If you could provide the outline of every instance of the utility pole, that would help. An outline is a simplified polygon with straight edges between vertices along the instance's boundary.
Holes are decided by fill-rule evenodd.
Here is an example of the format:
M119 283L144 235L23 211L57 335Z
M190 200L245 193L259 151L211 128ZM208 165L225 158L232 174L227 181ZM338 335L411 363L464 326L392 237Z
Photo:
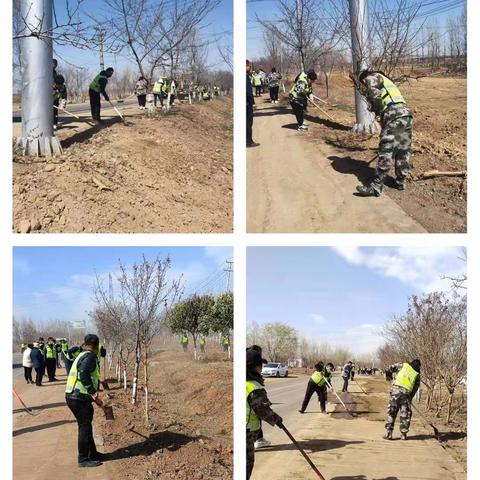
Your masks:
M226 260L226 267L224 271L227 273L226 287L226 291L228 292L230 288L230 283L231 275L233 272L233 261Z
M105 34L106 32L104 28L100 26L96 26L95 29L97 33L100 50L100 66L101 70L105 70L104 57L104 48Z
M22 136L18 139L17 144L21 148L24 155L49 156L62 153L62 149L59 139L54 135L53 124L53 102L52 98L53 80L52 71L53 67L52 18L53 13L52 0L21 0L21 9L23 31L19 33L24 36L21 41L22 89Z
M367 69L367 64L365 58L368 41L368 11L367 0L349 0L349 6L351 33L352 57L353 75L357 78L361 71ZM368 110L366 100L360 93L356 87L355 90L356 123L353 128L354 133L375 133L379 131L379 127L376 121L373 113Z

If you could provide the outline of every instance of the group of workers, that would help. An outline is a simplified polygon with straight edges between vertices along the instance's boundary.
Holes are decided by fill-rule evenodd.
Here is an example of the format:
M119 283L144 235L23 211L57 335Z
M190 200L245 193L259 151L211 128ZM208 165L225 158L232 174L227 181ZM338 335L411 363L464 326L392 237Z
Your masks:
M251 477L254 465L255 449L270 446L271 442L264 438L262 427L262 420L273 426L283 427L283 419L270 408L272 404L267 395L262 369L267 360L263 359L261 347L254 345L247 348L246 357L246 460L247 480ZM406 440L412 416L411 403L420 385L420 376L421 364L420 360L416 359L409 362L396 364L390 367L390 371L395 372L392 382L386 424L385 423L386 432L385 439L392 440L395 421L398 415L400 416L400 432L402 440ZM321 412L326 413L327 389L333 390L332 381L332 374L336 367L331 363L320 362L316 363L314 370L308 381L304 398L299 413L304 413L313 394L317 394ZM348 388L348 380L353 379L354 364L350 361L342 368L343 387L342 392L346 392Z
M222 335L221 342L222 347L224 352L228 352L231 344L230 340L230 336L228 333ZM186 352L188 351L188 345L189 341L188 336L185 332L180 335L180 343L183 351ZM207 342L207 337L204 335L200 335L198 338L198 344L200 348L201 353L205 353L206 346Z
M143 76L140 76L135 85L134 94L137 98L139 109L146 109L148 95L151 93L153 97L153 105L157 108L157 102L160 102L160 107L165 108L164 102L169 98L170 106L174 105L175 100L179 93L177 81L165 77L161 77L152 84ZM89 85L89 95L91 114L93 121L96 125L102 125L101 112L101 99L102 95L106 102L111 103L107 90L108 81L114 73L114 69L111 66L96 75ZM55 58L53 61L53 101L54 129L58 128L58 116L59 110L65 109L67 102L67 89L64 76L57 73L58 63ZM190 95L199 101L208 101L220 95L221 88L214 84L198 84L188 83L186 96Z
M373 112L381 127L377 166L373 178L356 188L356 195L363 197L377 197L381 195L385 181L390 171L394 170L395 176L394 187L403 192L411 167L410 158L411 152L413 117L411 110L407 106L405 99L394 81L381 71L364 70L358 73L358 79L353 78L355 86L367 103L369 111ZM317 74L313 68L302 72L296 76L288 96L290 105L297 122L297 131L302 132L308 132L308 126L304 120L306 111L313 94L313 85L317 79ZM247 118L246 139L247 147L254 147L260 145L252 139L253 113L255 101L251 84L256 87L256 96L261 95L264 82L261 69L253 73L251 63L247 60ZM272 103L276 102L271 98Z
M94 411L92 402L102 407L103 403L99 396L100 382L100 369L101 359L106 357L106 348L101 344L97 335L87 334L82 345L69 348L66 338L57 340L52 337L48 338L46 344L42 336L34 343L23 343L21 346L26 383L34 383L38 386L42 386L42 380L46 368L50 382L58 381L55 376L56 370L60 365L59 360L62 355L67 375L65 394L66 404L75 417L78 425L78 467L94 467L100 465L104 455L97 452L93 436L93 430L92 426ZM32 381L32 366L36 372L36 382Z

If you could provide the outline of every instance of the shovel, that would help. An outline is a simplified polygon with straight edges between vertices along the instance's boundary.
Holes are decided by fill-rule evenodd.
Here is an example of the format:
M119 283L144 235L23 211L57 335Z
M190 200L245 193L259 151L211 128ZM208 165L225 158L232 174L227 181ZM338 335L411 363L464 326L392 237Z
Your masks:
M114 415L113 408L112 406L104 406L106 405L102 406L103 412L104 410L105 418L106 420L111 421L115 419Z
M38 415L39 412L34 411L34 410L26 406L26 405L21 398L14 389L12 389L15 396L20 403L23 407L24 410L29 414L33 416Z
M316 104L314 101L309 98L309 101L319 110L332 121L335 122L336 122L334 118L327 112Z
M58 111L63 112L81 121L82 121L82 118L68 111L64 108L57 107L56 105L53 105ZM90 125L90 126L94 126L95 125L87 120L86 123Z
M421 412L412 402L411 405L418 415L433 429L435 438L439 441L440 441L440 435L438 430Z
M121 113L120 112L114 105L110 100L109 103L111 106L122 120L123 121L125 122L125 120Z
M331 384L330 384L327 379L326 382L329 387L340 402L348 414L350 414L354 419L356 416L356 414L352 413L346 406L345 404L337 393L333 388Z
M367 392L361 387L359 383L356 382L358 381L352 380L354 384L360 388L363 394L364 393L366 396L367 394Z
M295 446L300 452L314 472L315 472L320 480L325 480L325 478L313 463L312 461L306 453L291 434L283 424L283 423L278 424L278 425L286 434Z

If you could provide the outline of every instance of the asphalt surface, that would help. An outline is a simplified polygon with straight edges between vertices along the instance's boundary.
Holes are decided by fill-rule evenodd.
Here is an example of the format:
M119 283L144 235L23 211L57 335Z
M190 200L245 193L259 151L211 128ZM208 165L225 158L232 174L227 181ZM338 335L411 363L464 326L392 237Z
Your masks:
M90 114L90 107L89 103L85 102L80 104L67 104L66 110L72 113L79 114ZM119 104L115 99L112 103L118 108L124 106L132 106L138 102L135 98L131 98ZM12 119L15 124L21 121L21 110L14 110ZM71 119L72 117L65 113L59 112L59 118L67 118ZM105 108L109 107L108 103L102 100L102 107Z

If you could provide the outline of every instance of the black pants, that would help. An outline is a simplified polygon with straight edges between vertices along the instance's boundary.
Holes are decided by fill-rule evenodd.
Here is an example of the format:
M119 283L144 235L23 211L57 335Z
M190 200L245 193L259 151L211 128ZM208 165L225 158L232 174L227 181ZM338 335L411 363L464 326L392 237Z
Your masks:
M170 105L173 105L174 103L175 97L176 96L172 94L170 97Z
M159 93L154 93L154 106L157 106L157 100L161 101L160 102L160 104L163 108L163 95Z
M58 108L54 108L57 107L59 107L59 101L58 99L54 99L53 104L54 105L53 112L53 119L54 125L57 125L58 123Z
M278 99L279 90L279 86L274 86L276 87L270 87L270 97L272 101L277 101Z
M326 409L327 391L325 385L321 386L317 385L310 379L307 385L307 388L303 402L301 407L301 411L304 412L306 409L311 398L314 393L317 393L318 399L320 403L321 410L323 413Z
M348 391L348 387L349 379L348 377L344 377L343 379L344 381L343 385L342 392L346 392Z
M56 358L47 358L46 361L47 374L49 379L49 381L53 381L55 379L55 375L57 366L57 362Z
M71 368L73 364L74 363L66 358L64 358L64 362L67 375L68 377Z
M36 376L35 382L37 386L42 386L42 381L44 370L43 366L39 368L35 368Z
M261 86L257 86L255 87L256 91L256 96L261 96L262 90L262 86L260 85Z
M246 140L247 144L252 143L253 141L252 135L253 131L253 105L246 104Z
M101 108L100 93L89 89L89 95L90 101L91 113L93 120L98 121L100 121Z
M137 95L138 105L141 107L145 107L146 103L146 94L139 94L141 95Z
M304 119L304 108L301 104L294 102L290 102L293 112L296 117L297 122L298 126L299 126L303 125Z
M251 476L254 467L254 463L255 451L254 444L257 438L257 432L250 432L248 429L246 432L246 479L249 480Z
M28 384L29 382L33 383L32 374L32 367L24 367L24 377Z
M94 410L92 403L88 400L81 400L73 399L66 395L66 402L76 419L78 426L78 462L80 463L91 459L97 455L97 452L93 436L93 430L92 425Z

